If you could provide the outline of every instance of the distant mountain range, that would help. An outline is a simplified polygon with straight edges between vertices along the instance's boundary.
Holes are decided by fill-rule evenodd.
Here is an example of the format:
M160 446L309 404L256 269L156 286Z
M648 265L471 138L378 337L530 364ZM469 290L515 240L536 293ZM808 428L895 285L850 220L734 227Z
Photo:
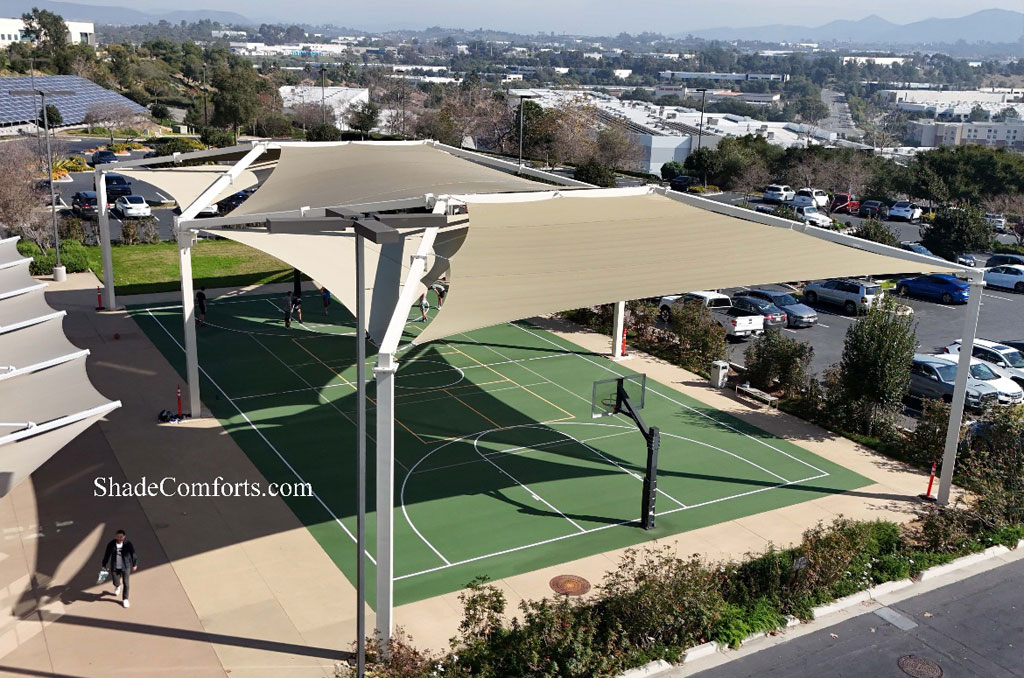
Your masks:
M60 15L66 20L92 21L99 24L130 25L154 23L164 20L173 23L207 20L228 24L253 25L253 22L246 17L234 12L211 10L182 10L159 13L152 13L121 7L82 4L47 0L0 0L0 16L9 17L18 17L36 7L54 12Z
M961 40L968 43L988 42L993 43L1013 43L1024 39L1024 13L998 9L988 9L959 18L941 19L932 18L901 25L893 23L875 15L859 20L836 20L817 27L782 24L741 28L724 27L693 31L690 35L707 39L776 42L848 42L860 44L887 44L898 45L955 43Z

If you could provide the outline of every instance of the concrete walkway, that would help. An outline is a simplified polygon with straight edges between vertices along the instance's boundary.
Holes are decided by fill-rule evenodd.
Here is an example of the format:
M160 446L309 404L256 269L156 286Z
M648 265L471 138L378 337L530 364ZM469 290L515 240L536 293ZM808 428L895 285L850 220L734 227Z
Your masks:
M94 479L205 481L265 481L217 420L204 419L177 425L157 425L156 412L173 408L178 374L124 311L95 312L95 277L77 273L62 284L51 284L47 297L53 306L68 310L64 329L75 344L90 349L89 375L104 394L125 404L108 419L86 432L0 502L4 538L0 544L0 676L58 676L163 675L271 677L329 676L354 639L355 595L352 586L283 501L273 498L94 497ZM782 546L797 541L808 526L840 516L905 520L912 518L925 481L919 473L778 411L763 409L707 387L700 378L660 361L636 355L627 366L876 481L868 487L678 535L665 542L682 555L698 553L712 560L737 558L772 543ZM455 633L461 614L457 592L398 607L395 617L420 647L443 648ZM142 566L132 580L132 608L115 606L110 588L94 585L103 546L119 526L127 530L139 552ZM578 574L596 584L618 562L620 550L497 581L513 611L520 600L550 595L548 581L557 574ZM610 339L557 320L540 320L540 324L591 351L607 353ZM133 304L176 300L174 293L123 298ZM252 289L257 293L284 293L289 284ZM240 291L207 290L213 304L221 293L236 296Z

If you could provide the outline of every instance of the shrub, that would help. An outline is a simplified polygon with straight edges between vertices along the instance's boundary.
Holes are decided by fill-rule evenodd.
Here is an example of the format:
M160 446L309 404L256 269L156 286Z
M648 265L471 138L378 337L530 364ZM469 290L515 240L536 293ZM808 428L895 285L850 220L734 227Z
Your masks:
M34 257L42 254L41 248L33 241L22 238L16 243L17 250L23 257Z
M947 429L949 421L950 406L941 400L931 399L925 399L922 403L922 415L914 430L907 439L902 451L905 460L922 467L926 467L932 463L940 461L943 454Z
M61 243L61 262L70 273L83 272L89 269L89 262L86 250L81 243L74 241L66 241Z
M675 304L671 310L669 325L677 341L677 359L679 365L692 371L707 372L712 361L723 359L726 355L726 332L703 303L696 301L690 301L682 304Z
M800 391L808 382L808 370L813 354L813 349L809 343L785 337L777 330L772 329L766 332L756 339L745 351L746 376L755 387L768 390L777 386L787 396Z
M85 228L81 219L71 216L64 216L59 219L58 224L58 230L59 236L62 242L76 242L80 244L85 244L87 233Z
M128 246L140 244L141 237L138 220L134 219L126 219L122 221L121 230L121 244Z
M318 124L309 127L306 132L306 141L337 141L342 139L342 132L335 126L331 124Z
M150 105L150 111L153 117L158 120L164 120L170 118L170 110L166 105L159 103L154 103Z
M615 187L615 174L612 168L605 165L595 158L593 157L587 159L577 166L573 179L601 187Z
M136 142L118 142L109 146L110 150L116 153L121 153L141 149L142 145Z
M852 234L859 238L891 246L897 246L899 243L899 238L896 232L891 228L878 219L870 218L863 221Z
M156 219L151 216L138 219L136 227L139 233L139 239L141 243L148 244L155 244L161 241L159 229Z
M709 184L706 186L701 185L697 185L691 186L686 191L697 194L712 193L717 193L722 191L719 187L712 184Z
M186 153L201 150L205 150L205 146L199 141L190 137L171 137L160 141L156 151L159 156L168 156L177 153Z
M200 138L202 142L208 146L221 148L233 146L235 143L235 137L230 131L222 130L212 127L206 127L201 132Z

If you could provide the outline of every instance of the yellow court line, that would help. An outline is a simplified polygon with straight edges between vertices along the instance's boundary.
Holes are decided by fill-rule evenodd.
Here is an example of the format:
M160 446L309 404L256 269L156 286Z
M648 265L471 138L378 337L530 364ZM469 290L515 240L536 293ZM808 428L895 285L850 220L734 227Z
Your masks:
M485 415L475 408L470 405L460 398L449 392L446 389L445 391L448 395L453 398L478 415L492 424L497 428L502 429L504 427Z
M485 382L477 384L473 383L462 386L439 387L420 390L410 393L397 394L395 399L406 398L441 391L447 392L448 389L463 389L474 388L480 386L491 385L501 383L512 383L507 379L502 379L489 382Z
M446 345L473 361L479 365L488 369L497 375L506 379L530 394L541 400L567 415L567 418L576 418L573 414L520 384L513 379L502 374L489 365L481 362L475 358L465 353L455 346L446 343Z
M302 345L297 338L292 338L293 342L317 361L341 379L347 384L355 390L359 388L340 373ZM394 421L407 431L423 444L427 444L427 441L422 438L407 426L400 421L396 416ZM376 406L376 401L368 395L365 397Z

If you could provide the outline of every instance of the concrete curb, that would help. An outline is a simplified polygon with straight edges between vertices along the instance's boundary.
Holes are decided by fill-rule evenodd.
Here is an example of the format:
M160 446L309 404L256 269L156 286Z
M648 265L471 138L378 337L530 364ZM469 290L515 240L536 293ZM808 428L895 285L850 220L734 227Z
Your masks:
M736 651L712 641L685 650L681 664L675 665L659 660L621 674L618 678L639 678L647 676L676 676L693 675L692 665L699 660L706 660L702 670L731 661L741 656L741 649L749 654L817 630L814 626L826 627L845 620L837 614L861 605L867 612L884 604L877 599L899 592L898 599L909 598L934 587L930 583L942 577L953 575L953 580L933 588L938 588L972 576L979 572L964 572L970 568L994 560L1002 560L1005 555L1014 554L1013 559L1024 558L1024 539L1021 539L1013 550L1001 545L990 547L980 552L962 557L948 563L934 566L921 572L917 579L904 579L887 582L818 607L813 609L814 619L806 625L794 617L787 617L786 626L773 632L759 632L746 637ZM786 631L804 625L806 631L787 636Z

